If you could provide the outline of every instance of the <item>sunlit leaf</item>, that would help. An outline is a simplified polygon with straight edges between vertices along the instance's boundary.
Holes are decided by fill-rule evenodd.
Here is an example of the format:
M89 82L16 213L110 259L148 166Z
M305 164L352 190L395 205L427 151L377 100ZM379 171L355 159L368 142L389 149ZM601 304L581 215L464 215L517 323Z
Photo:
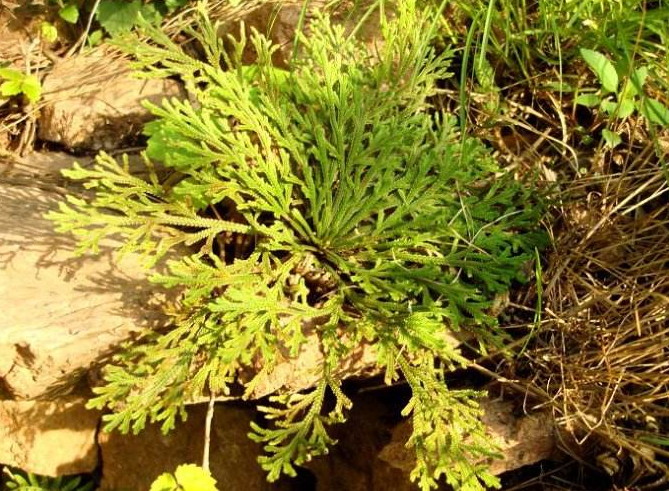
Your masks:
M22 81L25 75L23 72L10 68L0 68L0 77L10 81Z
M21 81L11 80L3 83L0 87L0 94L3 96L8 97L20 94L22 93L22 86Z
M199 466L192 464L178 466L175 472L176 481L183 491L217 491L216 484L216 480L212 477L210 473Z
M635 104L633 99L624 99L620 101L617 113L617 118L621 119L625 119L629 117L633 113L635 109Z
M616 92L618 87L618 76L614 66L608 58L601 53L591 50L582 48L580 51L581 55L588 65L598 78L603 88L606 92Z
M41 35L45 40L51 43L55 42L58 36L58 32L56 27L52 24L48 22L42 22L40 29Z
M619 145L622 141L621 136L616 133L608 129L602 130L602 135L608 147L613 148Z
M157 478L152 484L149 491L175 491L178 489L178 485L173 475L169 473L164 473Z
M38 101L41 95L42 89L39 79L36 76L30 75L24 78L22 85L22 91L26 96L30 102L34 103Z
M642 108L642 113L650 122L664 126L669 126L669 109L661 102L655 99L646 98L641 106Z
M594 94L580 94L576 99L576 104L582 105L588 107L595 107L599 105L601 101L600 97Z
M59 11L59 16L64 20L69 23L74 24L78 22L79 16L79 12L78 7L74 4L68 4Z

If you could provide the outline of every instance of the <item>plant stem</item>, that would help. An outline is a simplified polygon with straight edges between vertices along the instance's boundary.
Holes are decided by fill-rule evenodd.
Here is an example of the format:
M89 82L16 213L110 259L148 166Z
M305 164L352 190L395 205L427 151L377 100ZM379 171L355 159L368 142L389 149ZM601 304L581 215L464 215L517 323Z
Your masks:
M211 427L214 413L215 405L215 396L212 391L210 395L210 399L208 405L205 423L205 433L202 465L203 469L209 472L210 470L209 457L210 453L210 449Z

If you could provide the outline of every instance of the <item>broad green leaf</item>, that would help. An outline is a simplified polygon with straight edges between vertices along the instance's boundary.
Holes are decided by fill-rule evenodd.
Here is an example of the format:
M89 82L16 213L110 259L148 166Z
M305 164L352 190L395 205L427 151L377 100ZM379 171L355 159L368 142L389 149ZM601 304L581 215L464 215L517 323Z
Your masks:
M661 102L655 99L647 98L642 105L642 113L650 122L664 126L664 127L669 126L669 109Z
M102 30L98 29L90 33L88 37L88 42L90 46L94 46L98 45L101 41L103 36L103 34Z
M602 135L608 146L612 149L619 145L622 141L621 136L616 133L607 129L602 130Z
M606 92L616 92L618 87L618 76L614 66L608 58L601 53L591 50L582 48L580 51L581 55L588 65L598 78L603 88Z
M7 97L17 95L22 93L22 86L21 81L9 80L0 85L0 95Z
M39 80L36 76L30 75L24 78L22 85L22 91L26 96L30 102L34 103L38 101L41 95L42 89L41 84Z
M56 41L58 36L57 28L52 24L48 22L42 22L40 29L41 35L46 41L52 43Z
M600 106L603 111L610 115L614 114L618 106L617 102L609 100L605 100L601 102L601 106Z
M639 87L643 88L648 75L648 69L645 65L636 69L632 75L632 78Z
M102 0L99 5L97 10L96 17L101 26L110 34L114 35L130 31L136 24L138 20L138 15L142 8L142 4L140 0L134 0L131 2L120 0Z
M159 25L163 18L163 16L153 3L142 5L139 14L147 21L151 24L155 25ZM137 25L138 17L135 22Z
M40 98L42 89L39 79L35 76L31 75L27 75L19 71L7 68L4 68L0 70L0 76L8 80L0 86L0 94L3 96L13 96L23 94L28 98L30 102L36 102Z
M78 21L79 16L79 12L78 8L75 4L69 3L59 11L59 16L64 20L69 23L74 24Z
M638 95L643 94L643 87L648 74L648 70L647 67L640 67L634 71L626 82L619 97L622 100L629 100L633 102Z
M178 145L172 144L180 136L179 132L171 128L162 121L157 119L146 124L143 131L145 135L149 136L146 153L150 159L160 161L168 167L173 167L178 170L186 170L189 162L192 162L196 156L191 149Z
M149 491L174 491L178 490L178 485L173 475L169 473L164 473L159 476L152 484Z
M25 76L23 72L10 68L0 68L0 77L10 81L22 81Z
M576 99L576 104L582 105L588 107L595 107L599 105L601 101L600 97L594 94L580 94Z
M648 74L648 68L644 66L636 69L632 74L629 81L628 86L630 88L631 94L635 96L643 93L643 88L645 84Z
M633 113L635 108L635 104L633 99L624 99L620 101L617 113L617 118L621 119L625 119L629 117Z
M190 200L190 204L195 208L199 210L203 210L209 205L211 200L204 194L208 186L199 184L192 178L186 178L178 183L172 188L171 193L175 198L186 201L186 199Z
M216 480L206 471L203 468L193 464L179 466L175 472L176 481L183 491L218 491L216 487Z

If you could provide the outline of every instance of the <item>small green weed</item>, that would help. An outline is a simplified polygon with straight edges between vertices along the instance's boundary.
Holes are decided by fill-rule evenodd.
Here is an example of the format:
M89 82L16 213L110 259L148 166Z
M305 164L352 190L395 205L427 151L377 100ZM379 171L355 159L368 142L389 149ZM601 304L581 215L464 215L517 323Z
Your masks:
M77 24L81 17L87 18L93 16L100 28L92 31L88 36L88 44L94 45L100 42L104 34L115 35L127 33L138 25L141 19L158 25L166 15L170 14L187 4L189 0L156 0L148 2L140 0L101 0L92 4L94 11L87 11L77 2L65 2L61 0L49 0L50 4L57 6L59 17L69 24ZM42 34L45 39L52 41L56 38L53 24L44 23L42 27ZM84 6L90 9L89 3Z
M9 97L23 95L31 104L36 102L41 98L42 87L38 77L10 68L0 68L0 78L5 80L0 86L0 95L3 97Z
M635 111L644 116L648 123L659 125L663 127L669 126L669 109L659 100L649 97L645 94L644 89L649 73L648 66L637 67L628 77L624 77L622 84L619 79L618 71L610 59L603 54L589 49L581 49L581 55L600 82L600 88L593 92L589 91L578 95L574 102L590 108L597 107L613 119L624 120L631 116ZM603 130L602 134L608 146L614 149L621 141L620 136L607 128Z
M181 465L172 473L165 473L159 476L151 485L150 491L218 491L216 484L216 480L211 477L210 473L199 466L191 464Z
M81 476L63 477L52 478L19 471L13 471L5 467L4 472L7 477L5 484L5 491L93 491L95 488L94 483L90 481L86 482Z

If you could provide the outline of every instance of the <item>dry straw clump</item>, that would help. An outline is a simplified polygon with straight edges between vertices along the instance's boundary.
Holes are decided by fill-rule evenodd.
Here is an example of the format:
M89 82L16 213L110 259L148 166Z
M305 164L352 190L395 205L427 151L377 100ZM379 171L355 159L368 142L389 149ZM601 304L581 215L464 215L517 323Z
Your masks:
M646 485L655 489L667 489L669 444L669 418L669 209L667 172L662 163L667 153L657 141L625 154L637 156L627 161L613 158L598 176L575 179L566 192L559 219L553 226L555 242L544 271L543 316L538 334L526 352L528 383L532 393L540 395L553 410L558 424L564 431L565 446L574 448L573 443L597 443L597 465L620 483Z

